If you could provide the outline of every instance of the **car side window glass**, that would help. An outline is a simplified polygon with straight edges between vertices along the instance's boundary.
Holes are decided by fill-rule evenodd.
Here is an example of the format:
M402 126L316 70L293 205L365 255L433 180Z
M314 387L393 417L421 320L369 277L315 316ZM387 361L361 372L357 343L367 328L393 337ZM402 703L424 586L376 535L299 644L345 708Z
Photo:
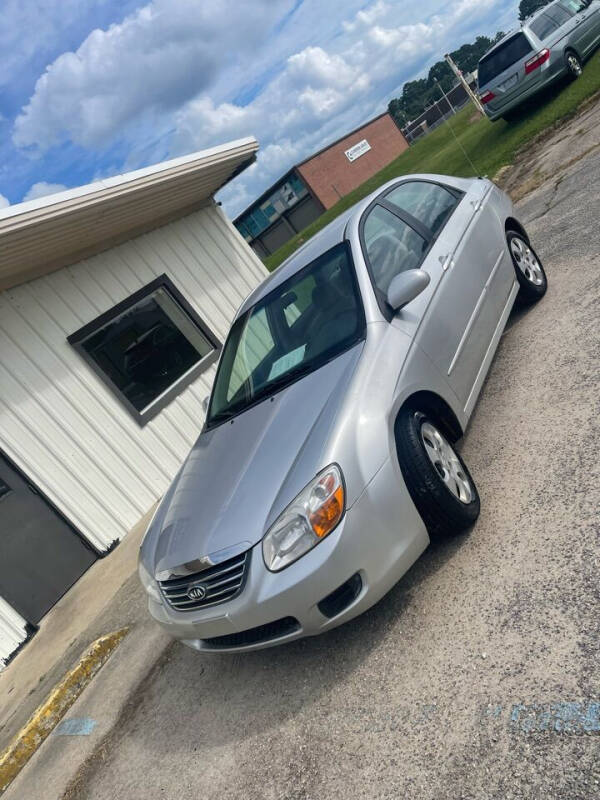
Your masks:
M418 267L429 243L405 222L383 207L376 204L364 222L363 233L367 258L371 268L373 280L377 289L385 295L392 280L397 274Z
M440 231L453 211L457 203L456 197L443 187L437 184L420 181L403 183L385 196L385 200L411 215L431 231L434 236Z
M576 13L561 4L556 4L550 9L548 13L553 17L560 27L561 26L570 21L575 14Z
M587 8L587 4L581 0L561 0L560 5L568 11L574 15Z
M541 40L545 39L559 27L559 23L552 18L548 12L545 12L533 21L529 26L532 32Z

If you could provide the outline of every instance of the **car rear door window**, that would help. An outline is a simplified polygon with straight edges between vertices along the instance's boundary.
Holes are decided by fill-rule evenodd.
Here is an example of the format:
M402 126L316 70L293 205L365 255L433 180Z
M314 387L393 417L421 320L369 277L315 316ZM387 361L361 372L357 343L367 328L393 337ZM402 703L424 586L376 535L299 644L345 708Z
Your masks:
M385 196L386 201L396 206L401 210L406 212L431 231L432 236L437 235L452 213L458 201L452 193L442 186L437 184L423 181L412 181L401 184Z
M559 3L551 7L548 13L555 19L559 26L561 26L571 20L577 12L568 7L568 3Z
M385 297L391 281L397 274L418 267L428 246L428 241L409 225L386 208L376 204L364 221L363 233L365 249L375 287Z
M479 64L478 76L479 86L484 86L510 67L515 64L529 54L534 49L524 33L519 32L494 48L489 54L483 56Z
M559 23L551 16L549 12L544 12L532 22L529 26L531 30L539 39L543 41L552 33L558 29Z
M564 8L574 16L582 10L587 8L587 3L584 2L584 0L561 0L560 5Z

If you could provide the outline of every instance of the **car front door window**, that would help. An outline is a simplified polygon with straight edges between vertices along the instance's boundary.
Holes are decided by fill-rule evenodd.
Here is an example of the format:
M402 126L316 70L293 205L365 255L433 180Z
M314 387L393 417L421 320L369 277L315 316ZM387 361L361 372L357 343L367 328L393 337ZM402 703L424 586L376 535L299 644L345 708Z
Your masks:
M419 267L429 242L403 220L382 206L376 204L366 218L363 230L366 254L371 270L373 282L378 293L385 298L390 283L398 273Z
M457 197L441 185L423 181L410 181L402 184L395 188L385 196L385 200L395 206L400 210L408 213L430 231L433 236L437 235L452 213L457 204Z

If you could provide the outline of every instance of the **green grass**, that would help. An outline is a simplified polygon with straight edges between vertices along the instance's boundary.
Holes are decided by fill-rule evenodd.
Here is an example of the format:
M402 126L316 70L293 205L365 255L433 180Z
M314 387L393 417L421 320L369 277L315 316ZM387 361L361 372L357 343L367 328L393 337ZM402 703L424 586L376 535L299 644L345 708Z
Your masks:
M447 122L416 143L391 163L341 200L264 261L271 272L299 247L341 213L391 179L405 174L418 173L433 173L459 176L486 175L493 177L501 167L512 163L518 151L537 136L574 113L583 102L600 90L600 51L586 64L582 77L574 82L554 88L527 103L511 123L500 120L494 123L475 115L475 108L470 104ZM475 166L475 173L456 140L457 138Z

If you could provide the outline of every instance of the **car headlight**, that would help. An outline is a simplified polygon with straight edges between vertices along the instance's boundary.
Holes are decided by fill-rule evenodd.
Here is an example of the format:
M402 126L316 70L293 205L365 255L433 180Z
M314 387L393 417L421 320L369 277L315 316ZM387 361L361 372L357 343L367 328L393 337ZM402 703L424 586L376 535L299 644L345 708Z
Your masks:
M145 567L140 558L138 561L138 574L143 587L149 596L157 602L161 602L161 597L156 580L152 576Z
M273 572L280 571L308 552L334 530L342 518L345 510L345 494L341 470L337 465L331 465L317 475L284 511L270 528L263 538L263 557L267 568Z

